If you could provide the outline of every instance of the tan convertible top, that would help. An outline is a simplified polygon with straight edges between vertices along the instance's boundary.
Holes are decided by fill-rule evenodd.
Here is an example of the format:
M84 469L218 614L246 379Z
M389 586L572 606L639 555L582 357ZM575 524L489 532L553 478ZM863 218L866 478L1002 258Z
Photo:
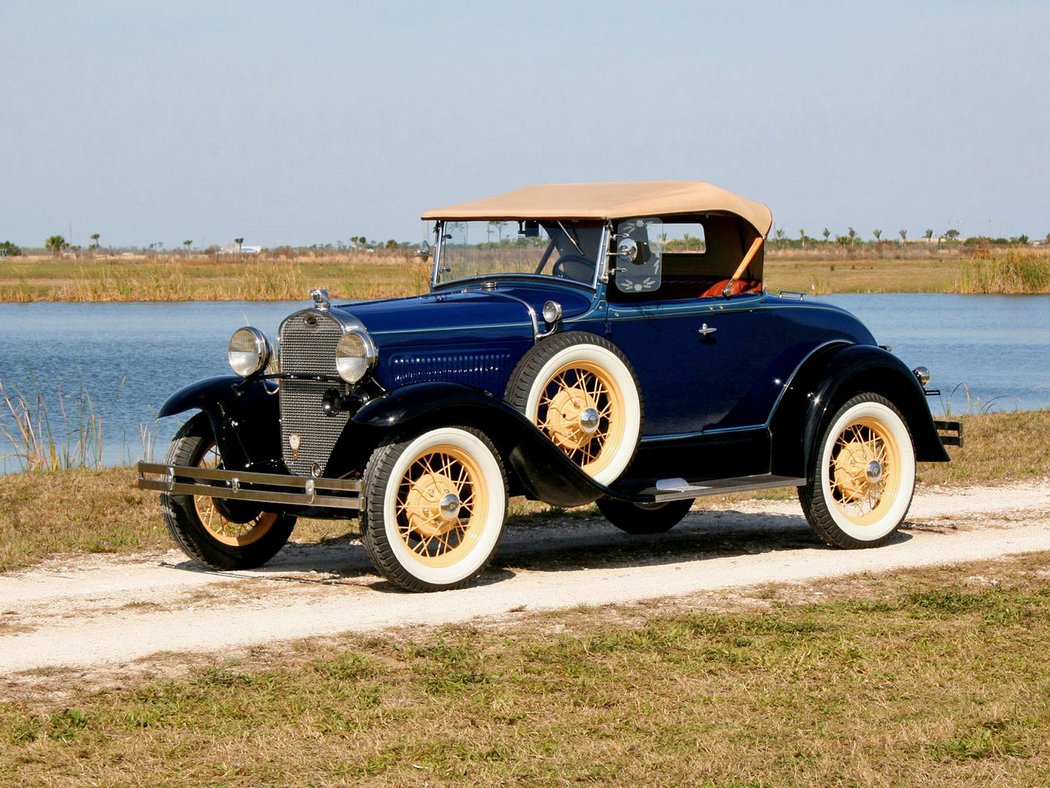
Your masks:
M567 219L615 220L628 218L716 212L729 212L744 218L763 236L768 235L772 222L771 212L765 205L733 194L716 186L701 181L652 181L573 184L555 184L532 186L471 202L426 211L421 218L428 220L534 220Z

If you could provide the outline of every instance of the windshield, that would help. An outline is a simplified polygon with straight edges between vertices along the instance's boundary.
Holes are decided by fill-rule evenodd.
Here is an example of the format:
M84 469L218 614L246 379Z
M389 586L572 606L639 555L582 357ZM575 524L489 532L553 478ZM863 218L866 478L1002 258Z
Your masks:
M593 284L603 228L600 222L471 221L473 222L444 222L435 285L476 277L501 277L511 275L548 276L589 284Z

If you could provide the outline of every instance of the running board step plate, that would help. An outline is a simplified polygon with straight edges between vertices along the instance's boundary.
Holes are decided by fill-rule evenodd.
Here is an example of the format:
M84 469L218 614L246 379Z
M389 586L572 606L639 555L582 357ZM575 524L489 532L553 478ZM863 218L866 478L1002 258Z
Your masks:
M689 482L682 478L660 479L654 487L641 490L639 494L653 496L655 502L660 502L747 491L785 487L797 487L807 484L806 478L762 474L748 476Z

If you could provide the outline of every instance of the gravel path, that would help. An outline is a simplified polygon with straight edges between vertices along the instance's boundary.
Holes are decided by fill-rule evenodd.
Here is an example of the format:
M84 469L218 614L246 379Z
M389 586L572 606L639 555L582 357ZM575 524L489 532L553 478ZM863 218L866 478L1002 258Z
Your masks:
M782 582L801 582L834 576L982 560L1020 553L1050 550L1050 482L1001 487L929 490L917 494L905 529L893 543L875 550L845 551L826 549L812 542L797 503L750 501L725 511L694 511L672 532L656 537L629 537L596 517L570 517L535 522L507 531L494 565L476 588L426 595L400 593L373 573L358 543L346 539L322 545L291 545L263 571L221 573L199 572L177 552L127 558L85 557L0 576L0 675L29 670L65 667L119 666L159 652L214 652L352 631L461 622L482 617L501 619L529 611L617 603Z

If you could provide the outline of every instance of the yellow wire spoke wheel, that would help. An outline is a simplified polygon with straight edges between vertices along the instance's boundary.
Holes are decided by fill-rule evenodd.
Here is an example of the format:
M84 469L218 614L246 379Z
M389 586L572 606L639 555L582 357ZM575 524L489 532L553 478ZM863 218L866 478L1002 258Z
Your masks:
M506 401L521 412L577 466L601 484L611 484L624 472L633 457L641 434L642 406L637 380L627 360L615 345L603 337L583 332L567 332L544 339L520 360L510 378L505 396Z
M622 442L625 430L625 410L623 393L618 383L605 367L593 362L570 362L557 369L542 387L537 408L536 423L582 470L593 476L609 466L616 453L616 448Z
M903 522L909 508L915 485L915 451L908 427L900 413L886 397L872 393L863 393L855 396L839 407L813 448L806 485L800 488L799 497L808 521L816 534L828 544L846 548L871 547L885 543Z
M261 511L261 505L246 501L215 499L209 496L161 493L161 508L165 523L175 543L195 562L210 569L231 570L255 568L264 564L280 551L289 538L297 519L295 515L278 511ZM169 448L165 461L168 465L207 468L223 467L223 463L207 415L198 413L187 421L176 434Z
M226 545L240 547L249 545L259 540L271 529L278 519L278 514L270 512L262 512L246 522L238 523L224 516L217 506L213 498L202 496L193 496L193 506L204 530L217 541ZM213 444L206 449L197 466L204 468L218 468L222 462L217 447Z
M901 483L900 447L893 435L882 422L872 418L861 418L847 424L837 437L829 459L828 473L833 497L844 516L857 525L867 525L877 522L896 499Z
M497 546L503 530L507 503L506 476L494 446L485 434L470 427L450 426L431 429L406 440L392 439L375 450L368 462L364 477L361 519L364 546L378 571L396 585L411 591L444 590L466 586L484 570Z
M450 565L476 544L488 510L489 501L482 479L483 472L475 459L456 445L443 444L427 449L412 461L400 482L396 507L398 533L402 542L421 563L438 567Z

